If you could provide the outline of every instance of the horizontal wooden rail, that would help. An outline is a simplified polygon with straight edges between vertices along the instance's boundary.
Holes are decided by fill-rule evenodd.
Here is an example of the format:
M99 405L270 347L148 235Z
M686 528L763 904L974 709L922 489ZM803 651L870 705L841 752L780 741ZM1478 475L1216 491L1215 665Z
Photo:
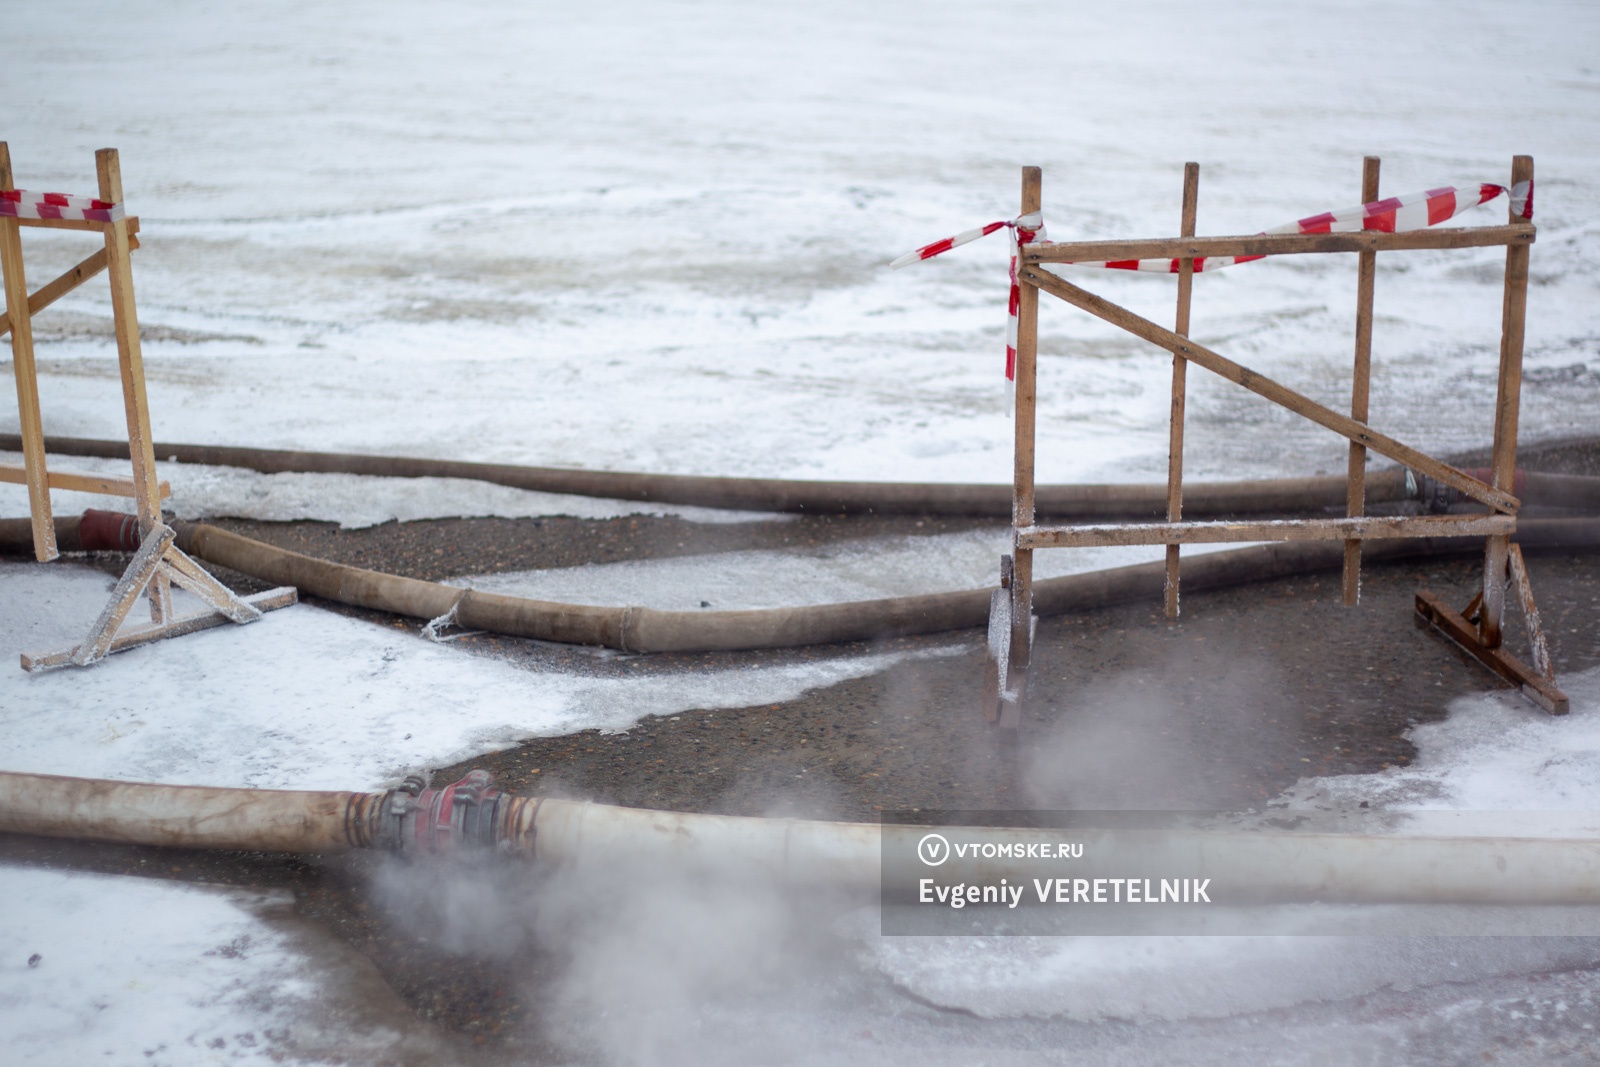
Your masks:
M1118 261L1151 258L1188 258L1437 249L1447 249L1532 244L1538 230L1530 222L1497 226L1414 230L1395 233L1373 231L1313 234L1269 234L1205 237L1188 237L1032 244L1023 247L1023 259L1026 264Z
M28 305L30 317L34 316L54 302L103 271L107 263L107 254L104 249L100 249L30 295ZM0 336L11 330L10 314L8 310L0 313ZM140 246L137 239L130 236L129 244L130 250L136 249Z
M1511 513L1521 505L1517 498L1350 418L1216 353L1210 349L1043 270L1030 267L1019 272L1019 278L1111 324L1174 353L1417 472L1429 476L1494 509Z
M1516 518L1508 515L1473 515L1465 516L1379 517L1241 522L1195 522L1023 527L1016 531L1017 548L1037 548L1329 540L1509 535L1515 532Z
M50 470L46 472L50 489L76 491L133 498L136 494L133 479L124 477L86 474ZM0 483L26 484L26 470L22 465L0 464ZM171 497L170 483L163 481L158 484L161 498Z
M111 224L79 219L40 219L18 218L14 220L24 227L82 230L103 233L107 226ZM136 232L138 227L138 220L136 216L127 216L126 220L129 224L129 233Z

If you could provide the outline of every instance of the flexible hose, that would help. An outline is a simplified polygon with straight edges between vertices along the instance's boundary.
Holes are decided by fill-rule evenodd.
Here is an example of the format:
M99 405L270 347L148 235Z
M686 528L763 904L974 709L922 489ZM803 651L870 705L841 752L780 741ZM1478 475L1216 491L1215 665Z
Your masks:
M777 882L875 892L886 874L908 888L931 871L916 862L918 841L933 831L958 841L975 833L962 828L759 818L646 810L562 799L517 797L493 790L484 771L434 790L417 781L390 792L308 792L164 785L0 772L0 832L175 847L304 853L380 848L405 854L452 854L484 850L573 867L624 862L646 871L684 865L762 876ZM1013 846L1008 855L952 857L938 870L944 881L1026 880L1040 870L1032 858L1067 834L1084 847L1071 872L1085 878L1125 875L1142 867L1231 882L1243 871L1251 899L1390 902L1600 904L1600 841L1493 837L1432 837L1239 831L985 828L982 839Z
M853 482L711 477L567 469L388 456L169 443L154 444L157 459L244 468L266 473L339 473L392 477L430 477L471 479L527 490L656 503L744 510L826 514L857 513L1011 517L1012 487L990 484ZM1191 517L1285 510L1344 508L1346 489L1342 475L1311 478L1186 484L1184 510ZM1036 488L1036 511L1044 517L1164 517L1168 494L1165 485L1041 485ZM56 454L126 459L126 441L46 437L46 449ZM1404 470L1388 470L1367 476L1367 499L1373 503L1407 498ZM20 435L0 433L0 450L20 451Z
M180 526L179 544L192 554L276 585L296 585L304 593L355 606L391 612L429 621L448 616L460 627L537 639L648 652L726 651L789 647L940 632L984 625L989 615L989 588L798 607L724 611L671 611L640 607L603 607L544 601L484 592L396 576L315 559L204 524ZM1184 558L1181 577L1187 590L1203 591L1342 566L1342 545L1335 542L1284 542ZM1056 615L1160 596L1165 582L1165 564L1156 562L1042 580L1034 585L1035 609L1039 615ZM1519 525L1518 541L1528 547L1600 545L1600 519L1529 520ZM1415 558L1482 550L1474 541L1451 538L1374 540L1367 543L1368 560Z
M206 524L179 524L178 545L191 555L275 585L297 586L303 593L351 606L394 613L426 621L448 619L460 627L522 637L643 652L731 651L788 647L933 633L986 625L991 590L981 589L797 607L734 611L670 611L639 607L604 607L545 601L483 592L373 571L306 556ZM1283 542L1183 558L1180 576L1187 591L1205 591L1341 567L1343 546L1337 542ZM1035 581L1035 613L1047 616L1160 597L1164 588L1165 564L1154 562ZM1600 518L1522 520L1516 538L1526 548L1592 548L1600 545ZM1476 540L1457 538L1367 540L1364 557L1372 562L1481 552ZM31 527L27 519L0 519L0 551L27 552L31 544ZM58 519L57 537L64 550L79 549L79 519Z

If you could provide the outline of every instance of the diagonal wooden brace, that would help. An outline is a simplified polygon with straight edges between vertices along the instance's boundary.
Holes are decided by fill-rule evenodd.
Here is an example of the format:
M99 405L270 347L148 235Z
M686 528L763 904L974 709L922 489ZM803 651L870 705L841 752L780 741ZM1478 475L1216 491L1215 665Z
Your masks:
M1188 360L1365 447L1418 472L1423 473L1496 510L1514 514L1520 505L1519 499L1354 420L1229 359L1212 350L1039 268L1020 270L1019 278L1105 321Z
M110 600L91 629L87 639L71 654L70 663L79 666L85 666L101 659L108 653L116 633L133 605L160 570L163 556L175 538L175 532L164 524L157 524L146 536L130 564L115 586Z
M237 596L174 545L169 545L164 554L162 564L172 582L197 597L214 611L237 623L243 624L255 621L261 617L262 612Z

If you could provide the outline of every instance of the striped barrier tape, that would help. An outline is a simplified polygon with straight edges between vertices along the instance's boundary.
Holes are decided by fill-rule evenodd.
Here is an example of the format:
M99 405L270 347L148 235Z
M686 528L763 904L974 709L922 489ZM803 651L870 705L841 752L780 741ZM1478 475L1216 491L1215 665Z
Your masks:
M0 218L81 221L108 223L116 221L126 216L124 206L92 198L56 193L35 193L24 190L0 190Z
M1530 221L1533 213L1533 182L1520 182L1511 187L1482 182L1475 188L1442 187L1310 216L1262 232L1271 235L1372 231L1399 232L1425 228L1451 219L1468 209L1509 193L1512 217ZM1017 273L1019 246L1032 243L1048 243L1041 212L1034 212L1009 221L996 221L920 247L893 260L889 265L892 270L925 260L1005 228L1011 230L1010 283L1006 353L1006 375L1009 393L1015 379L1017 324L1020 289ZM1115 269L1168 274L1180 273L1181 261L1175 258L1071 263L1062 266ZM1240 263L1261 259L1266 256L1242 256L1234 257L1194 257L1193 272L1213 271Z
M1450 220L1468 209L1490 201L1503 194L1510 194L1512 216L1525 220L1532 219L1532 182L1521 182L1511 188L1491 183L1481 183L1475 188L1444 187L1381 200L1311 216L1264 231L1268 235L1335 233L1369 231L1390 233L1422 229ZM1074 267L1115 269L1177 274L1180 270L1180 260L1175 258L1073 263ZM1237 264L1267 258L1263 256L1196 257L1193 262L1194 272L1213 271Z
M1033 243L1048 243L1041 212L1033 212L1008 221L997 221L922 246L895 259L889 266L893 269L933 257L1004 228L1010 230L1010 244L1008 318L1005 373L1009 392L1014 385L1020 292L1018 274L1019 246Z

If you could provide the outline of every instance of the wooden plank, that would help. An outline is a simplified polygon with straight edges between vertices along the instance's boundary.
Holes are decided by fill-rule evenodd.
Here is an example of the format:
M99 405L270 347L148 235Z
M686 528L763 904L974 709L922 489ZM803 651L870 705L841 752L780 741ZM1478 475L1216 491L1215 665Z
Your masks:
M1493 440L1492 483L1497 489L1513 485L1516 458L1529 264L1529 248L1513 246L1507 249L1503 299L1502 330ZM1502 541L1492 541L1485 547L1485 603L1479 622L1480 639L1491 649L1500 645L1504 611L1503 586L1493 579L1506 573L1509 545ZM1534 169L1531 156L1513 156L1511 185L1533 181Z
M1514 533L1516 517L1490 514L1461 516L1369 516L1333 519L1106 524L1070 526L1032 526L1017 530L1016 544L1030 548L1041 548L1206 543L1476 536Z
M1177 353L1217 374L1417 472L1428 475L1497 510L1512 513L1521 505L1518 499L1505 491L1487 486L1473 477L1310 399L1219 354L1041 269L1029 268L1020 272L1021 278L1079 308L1171 352Z
M1358 255L1358 291L1351 415L1356 422L1365 423L1369 420L1370 373L1376 253L1369 250ZM1349 445L1347 472L1347 516L1354 517L1364 514L1366 448L1353 440ZM1354 606L1359 602L1361 574L1361 539L1346 540L1343 571L1343 597L1345 605ZM1364 158L1361 204L1372 203L1379 198L1380 159L1374 155Z
M15 320L10 331L13 357L13 373L18 402L19 426L28 492L35 558L42 563L58 557L51 506L30 316L27 312L28 297L18 219L0 219L0 267L7 308L19 310L11 316ZM7 142L0 142L0 190L14 190L14 178Z
M1526 246L1536 240L1536 228L1521 222L1503 226L1434 228L1391 233L1372 231L1318 234L1271 234L1069 242L1029 246L1022 257L1027 264L1115 261L1149 258L1244 256L1467 248L1505 245Z
M1509 537L1489 537L1486 543L1483 586L1481 592L1482 599L1477 619L1478 639L1486 648L1498 648L1502 644L1506 586L1509 575Z
M43 228L89 231L98 233L103 231L106 224L92 221L59 219L55 220L31 219L16 219L21 226ZM128 223L131 232L138 232L138 218L133 216L126 216L121 222Z
M47 472L49 489L67 490L133 498L136 492L132 479L113 476L85 474L51 470ZM26 469L13 464L0 464L0 483L26 484ZM159 482L159 491L162 498L171 497L171 488L168 482Z
M205 611L181 615L164 624L143 624L129 627L119 632L112 642L107 654L113 654L163 639L228 624L229 618L215 612ZM292 587L281 587L241 598L244 602L260 612L275 610L297 603L297 590ZM26 671L35 672L69 666L73 649L21 656L21 666Z
M88 257L29 296L28 307L30 316L34 316L67 293L72 291L106 268L106 252L102 249ZM0 335L10 331L10 310L0 311ZM130 250L136 250L139 246L138 239L130 237Z
M133 285L127 219L103 225L108 274L124 401L137 512L144 537L161 522L160 502ZM103 148L95 153L100 198L113 203L125 202L117 150ZM165 573L156 574L149 587L152 622L160 623L170 617L170 586Z
M1553 715L1567 715L1570 705L1567 696L1553 684L1501 649L1485 647L1479 640L1475 628L1436 597L1423 590L1416 595L1416 611L1421 622L1431 624L1491 670L1518 688L1527 697Z
M211 609L239 624L252 622L260 617L260 612L244 602L208 572L174 545L170 545L164 554L163 564L171 581L200 599Z
M1182 517L1182 481L1186 394L1186 361L1181 354L1172 353L1171 409L1169 415L1169 461L1167 495L1167 520L1178 523ZM1193 258L1181 258L1180 263L1174 333L1186 337L1189 333L1193 278ZM1180 546L1170 543L1166 550L1166 570L1164 588L1164 608L1167 619L1177 619L1180 613ZM1190 162L1185 165L1180 230L1182 237L1193 237L1196 226L1199 167L1197 163Z
M1541 619L1531 588L1531 584L1520 548L1517 544L1509 544L1508 562L1512 585L1517 594L1530 644L1534 668L1547 680L1553 684L1555 676Z
M1035 453L1038 292L1032 285L1020 281L1015 376L1013 526L1017 528L1033 524L1035 517ZM1013 605L1012 668L1025 668L1031 657L1032 579L1032 553L1025 548L1014 551L1011 590ZM1037 166L1022 167L1019 215L1025 215L1042 210L1042 171Z
M1009 687L1009 669L1011 657L1011 642L1013 629L1011 623L1011 594L1009 588L998 588L992 591L987 631L986 652L981 711L985 721L995 724L1000 718L1002 702Z
M113 590L110 600L92 627L86 640L71 653L70 661L73 665L85 666L97 661L107 654L121 625L135 601L144 593L159 571L163 554L175 537L175 531L159 523L145 538Z

